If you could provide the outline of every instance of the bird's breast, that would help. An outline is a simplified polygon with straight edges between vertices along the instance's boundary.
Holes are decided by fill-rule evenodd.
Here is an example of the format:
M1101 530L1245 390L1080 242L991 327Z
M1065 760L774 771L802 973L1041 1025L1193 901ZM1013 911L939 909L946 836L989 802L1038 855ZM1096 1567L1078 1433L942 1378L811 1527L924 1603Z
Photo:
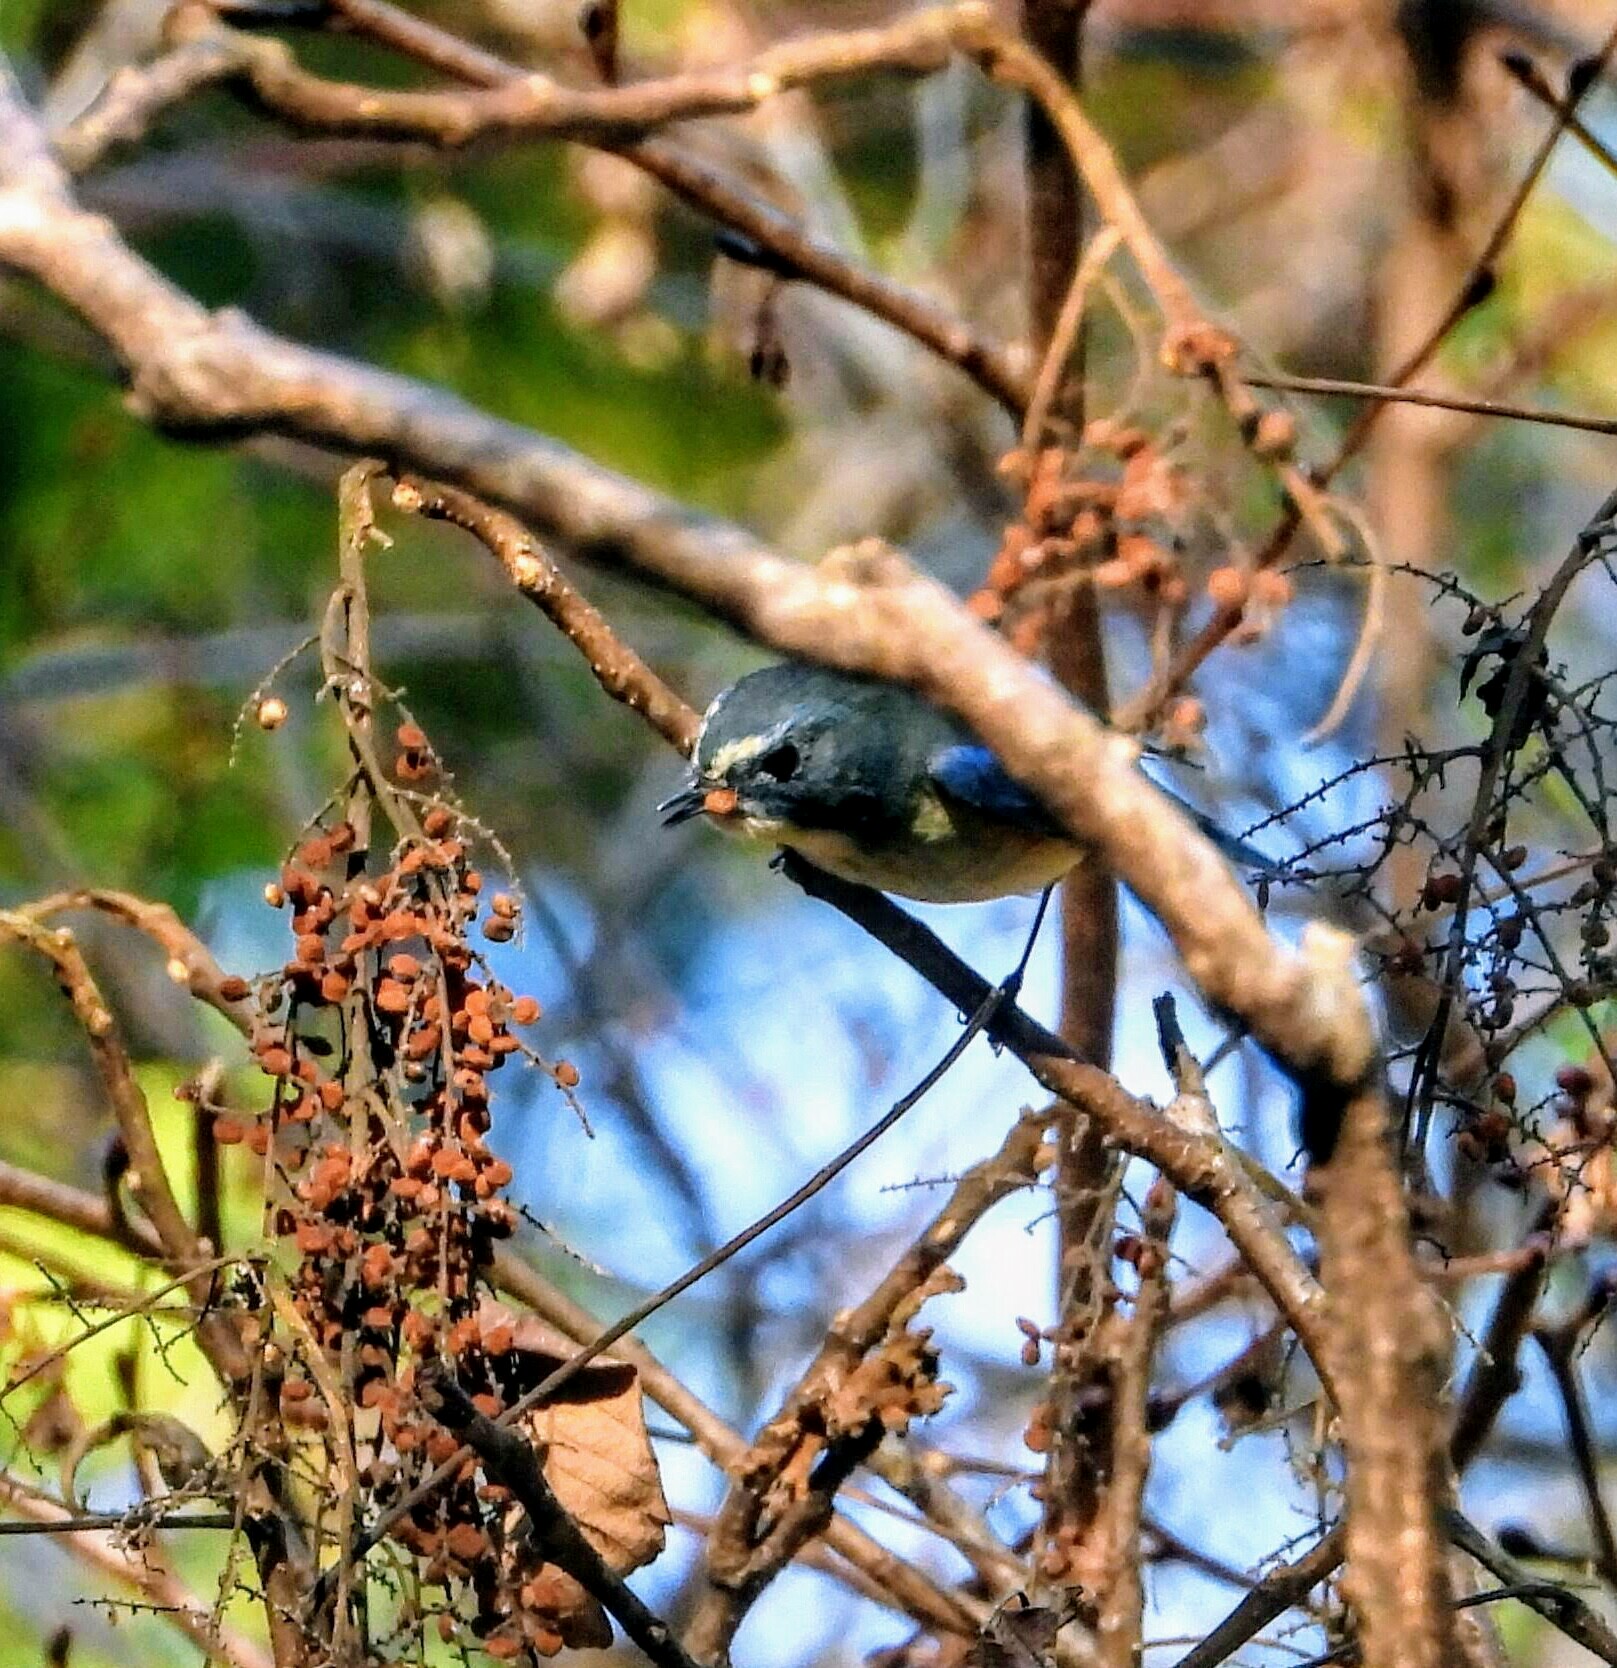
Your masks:
M1080 856L1071 843L1052 837L996 829L991 839L975 840L962 837L890 840L877 845L860 844L845 833L780 827L769 837L798 851L823 868L843 878L907 898L937 903L971 902L1040 891L1066 874Z

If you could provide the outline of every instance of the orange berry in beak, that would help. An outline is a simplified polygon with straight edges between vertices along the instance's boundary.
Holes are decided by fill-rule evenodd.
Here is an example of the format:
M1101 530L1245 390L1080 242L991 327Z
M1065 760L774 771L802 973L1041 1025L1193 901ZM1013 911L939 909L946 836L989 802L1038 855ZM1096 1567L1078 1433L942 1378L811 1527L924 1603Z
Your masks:
M734 789L727 787L711 789L703 797L703 809L707 814L719 817L731 815L736 811L738 804L738 794Z

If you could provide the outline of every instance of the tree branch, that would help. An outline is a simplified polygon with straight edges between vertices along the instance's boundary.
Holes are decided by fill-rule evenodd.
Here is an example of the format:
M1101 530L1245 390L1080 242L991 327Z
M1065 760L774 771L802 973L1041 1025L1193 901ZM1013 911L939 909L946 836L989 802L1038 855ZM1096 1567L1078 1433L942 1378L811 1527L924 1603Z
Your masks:
M110 1530L84 1529L69 1535L63 1543L81 1561L142 1595L210 1657L225 1662L229 1668L275 1668L272 1659L259 1646L234 1631L218 1628L211 1606L204 1603L166 1568L118 1547ZM10 1477L0 1473L0 1501L23 1518L46 1529L59 1531L70 1526L73 1515L68 1509L31 1492Z
M932 1631L969 1637L986 1617L987 1607L937 1586L930 1577L885 1547L847 1518L834 1515L823 1533L824 1542L850 1564L892 1604ZM647 1395L692 1433L701 1449L720 1469L733 1474L748 1451L747 1439L713 1412L638 1339L628 1335L613 1343L614 1355L635 1367ZM606 1330L603 1324L514 1255L502 1250L496 1253L495 1280L504 1289L580 1344L593 1345Z
M747 113L791 90L821 82L884 73L919 77L940 70L950 58L953 14L949 9L922 11L884 28L812 34L765 49L744 64L601 88L573 88L540 73L518 74L489 87L422 91L386 89L328 80L302 69L284 43L226 30L205 0L191 0L172 15L168 32L179 45L211 40L222 52L234 48L236 75L250 100L293 128L329 135L422 142L450 150L489 140L564 139L617 149L663 127L691 119Z
M825 1530L844 1468L827 1466L835 1445L828 1433L830 1407L866 1356L899 1327L973 1227L1002 1199L1035 1183L1048 1113L1024 1115L1011 1129L998 1151L964 1174L941 1209L861 1304L840 1313L812 1361L733 1469L735 1480L716 1516L708 1547L705 1583L689 1633L693 1651L706 1658L726 1660L733 1635L764 1588L809 1540ZM821 1438L826 1450L809 1475L806 1493L783 1509L771 1503L789 1463L813 1451ZM873 1445L885 1434L880 1417L867 1409L864 1438Z
M524 1436L481 1413L453 1380L441 1375L425 1375L419 1383L423 1404L476 1453L490 1479L507 1488L527 1513L532 1532L547 1561L555 1563L573 1577L616 1619L627 1636L660 1668L701 1668L696 1659L687 1654L669 1628L606 1563L556 1498L543 1474L535 1448Z

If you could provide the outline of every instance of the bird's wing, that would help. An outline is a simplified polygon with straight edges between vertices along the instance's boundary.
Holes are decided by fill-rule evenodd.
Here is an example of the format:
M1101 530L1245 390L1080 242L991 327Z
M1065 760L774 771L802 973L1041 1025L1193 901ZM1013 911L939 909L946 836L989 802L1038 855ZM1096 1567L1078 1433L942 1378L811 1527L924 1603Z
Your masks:
M961 743L940 749L929 761L928 775L936 788L946 799L1030 833L1061 834L1060 827L1034 796L1015 781L989 749L979 744Z
M1067 837L1062 827L1044 808L1039 801L1012 778L989 749L978 744L961 743L941 749L929 762L930 779L943 797L1026 832ZM1153 780L1153 785L1188 815L1229 861L1242 868L1272 870L1272 860L1245 842L1227 833L1213 820L1169 788Z

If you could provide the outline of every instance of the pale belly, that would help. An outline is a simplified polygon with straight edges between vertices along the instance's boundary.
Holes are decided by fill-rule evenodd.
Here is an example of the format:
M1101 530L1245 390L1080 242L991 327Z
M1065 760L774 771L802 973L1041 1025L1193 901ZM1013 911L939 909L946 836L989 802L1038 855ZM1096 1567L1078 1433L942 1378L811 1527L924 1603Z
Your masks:
M1057 838L997 829L992 840L918 839L900 846L864 851L843 834L829 831L795 829L756 819L740 819L731 831L754 842L790 846L819 866L845 879L917 901L944 903L971 902L1040 891L1062 878L1083 855L1073 844Z

